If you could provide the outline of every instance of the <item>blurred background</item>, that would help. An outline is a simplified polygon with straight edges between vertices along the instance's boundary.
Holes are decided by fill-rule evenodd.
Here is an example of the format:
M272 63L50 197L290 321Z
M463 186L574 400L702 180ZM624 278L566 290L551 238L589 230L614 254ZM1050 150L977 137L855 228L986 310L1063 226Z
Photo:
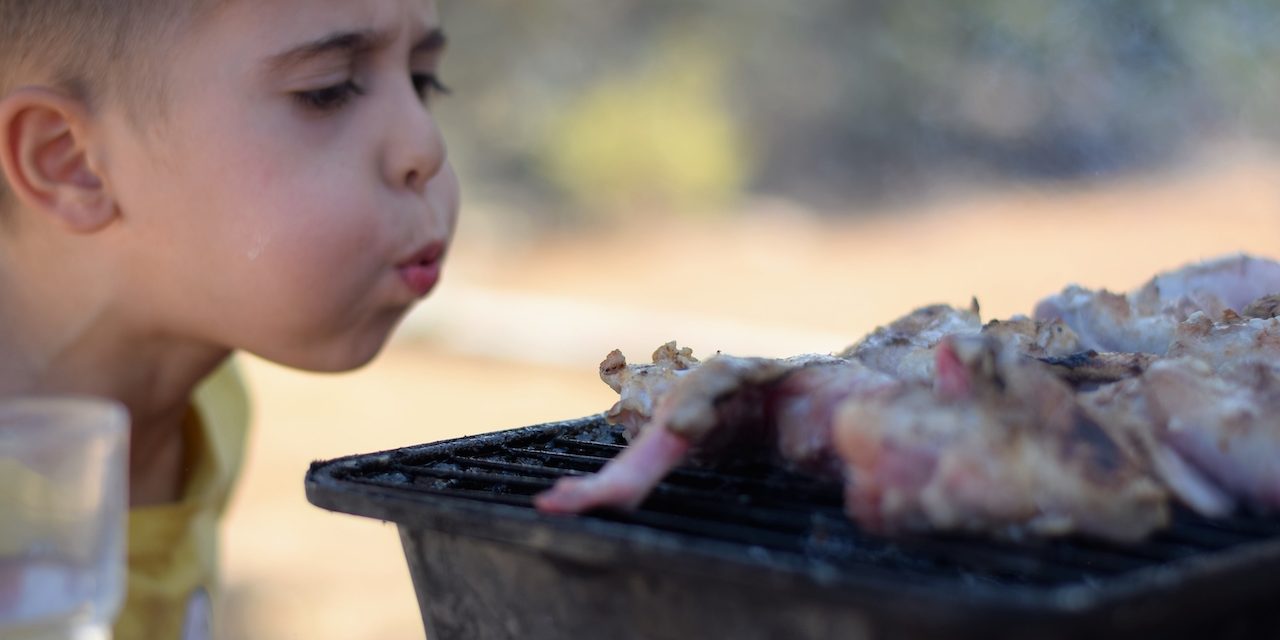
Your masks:
M615 398L595 373L600 359L614 347L638 361L672 338L704 357L717 351L772 356L839 350L873 328L926 303L980 301L985 319L1029 312L1036 300L1072 282L1124 291L1163 269L1238 250L1280 258L1280 3L1270 0L972 0L960 4L918 0L540 0L536 2L442 0L441 13L451 46L440 74L453 93L434 104L465 188L461 223L442 287L409 317L385 353L364 371L338 376L304 375L247 357L243 364L257 404L247 468L225 525L223 638L423 638L416 602L394 526L310 507L301 485L308 462L589 414L607 409Z

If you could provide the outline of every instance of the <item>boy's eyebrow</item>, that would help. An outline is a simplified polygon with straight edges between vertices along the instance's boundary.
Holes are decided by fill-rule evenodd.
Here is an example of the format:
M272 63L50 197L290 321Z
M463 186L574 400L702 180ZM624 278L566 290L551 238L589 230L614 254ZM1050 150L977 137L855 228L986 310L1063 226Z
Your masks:
M378 49L394 38L390 33L370 30L336 32L302 44L270 57L266 61L266 66L272 69L283 69L315 57L336 52L355 55ZM438 28L431 30L413 46L412 52L416 54L437 51L444 48L447 40L442 30Z
M439 28L435 28L426 33L412 48L412 53L432 53L444 49L447 43L447 39L443 31Z

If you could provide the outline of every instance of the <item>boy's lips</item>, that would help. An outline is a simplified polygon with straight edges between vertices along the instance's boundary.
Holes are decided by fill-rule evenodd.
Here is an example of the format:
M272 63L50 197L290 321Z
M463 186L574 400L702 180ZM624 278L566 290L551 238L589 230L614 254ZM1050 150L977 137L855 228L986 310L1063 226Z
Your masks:
M440 279L442 262L444 251L444 244L440 242L433 242L423 247L407 259L397 265L397 270L402 280L416 296L421 297L427 295L435 286Z

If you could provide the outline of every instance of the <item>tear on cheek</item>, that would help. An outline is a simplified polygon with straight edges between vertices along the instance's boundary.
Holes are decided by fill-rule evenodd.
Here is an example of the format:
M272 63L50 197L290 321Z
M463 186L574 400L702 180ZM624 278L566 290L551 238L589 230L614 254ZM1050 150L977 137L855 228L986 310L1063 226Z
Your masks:
M250 262L256 261L262 255L270 241L268 235L261 233L254 236L250 243L250 246L247 252L247 257Z

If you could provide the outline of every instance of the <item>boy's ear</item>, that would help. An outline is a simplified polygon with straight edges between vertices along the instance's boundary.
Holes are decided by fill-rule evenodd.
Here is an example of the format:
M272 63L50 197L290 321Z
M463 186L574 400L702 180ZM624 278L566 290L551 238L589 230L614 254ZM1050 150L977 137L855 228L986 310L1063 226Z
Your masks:
M71 231L86 233L103 228L116 217L115 204L92 163L88 151L89 112L83 103L51 89L40 87L22 87L0 100L0 165L10 189L26 208L51 217Z

